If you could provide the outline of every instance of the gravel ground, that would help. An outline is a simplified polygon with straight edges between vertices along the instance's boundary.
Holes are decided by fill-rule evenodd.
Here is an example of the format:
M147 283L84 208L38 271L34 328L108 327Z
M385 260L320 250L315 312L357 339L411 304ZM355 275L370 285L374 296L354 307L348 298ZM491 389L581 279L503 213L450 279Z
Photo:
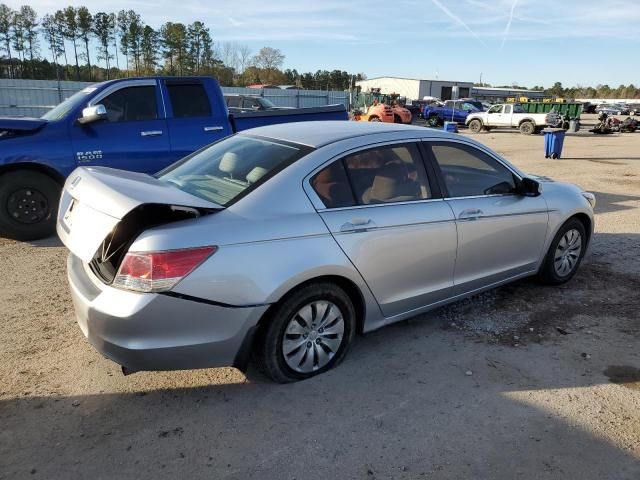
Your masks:
M526 171L576 183L597 195L596 235L589 255L573 282L558 288L544 287L528 279L358 338L345 363L325 375L293 385L273 385L251 369L246 376L234 369L141 373L123 378L116 366L91 349L76 326L65 278L65 251L54 238L32 244L0 240L0 478L157 478L276 479L315 478L560 479L640 479L640 298L640 133L599 136L583 133L567 136L563 160L544 160L542 136L524 136L507 130L481 134L473 137L500 152Z

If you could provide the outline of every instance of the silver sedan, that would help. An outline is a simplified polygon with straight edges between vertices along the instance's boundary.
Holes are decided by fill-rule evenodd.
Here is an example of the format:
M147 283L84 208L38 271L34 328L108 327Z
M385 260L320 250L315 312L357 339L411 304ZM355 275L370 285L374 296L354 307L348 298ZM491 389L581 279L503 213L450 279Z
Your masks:
M69 249L68 276L79 327L98 351L123 366L123 371L183 369L232 365L244 369L251 358L273 381L286 382L312 377L337 365L345 356L356 335L416 315L433 308L533 274L548 284L561 284L572 278L585 254L593 231L594 196L573 185L529 176L486 147L463 136L416 127L358 122L310 122L270 126L247 131L212 144L153 176L105 168L78 168L67 180L58 212L58 234Z

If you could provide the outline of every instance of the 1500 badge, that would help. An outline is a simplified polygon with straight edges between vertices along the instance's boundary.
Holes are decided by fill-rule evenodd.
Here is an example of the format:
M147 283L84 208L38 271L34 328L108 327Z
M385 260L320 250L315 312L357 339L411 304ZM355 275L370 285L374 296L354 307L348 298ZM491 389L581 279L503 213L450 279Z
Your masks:
M96 150L92 151L80 151L76 153L76 157L78 162L90 162L96 160L102 159L103 154L101 150Z

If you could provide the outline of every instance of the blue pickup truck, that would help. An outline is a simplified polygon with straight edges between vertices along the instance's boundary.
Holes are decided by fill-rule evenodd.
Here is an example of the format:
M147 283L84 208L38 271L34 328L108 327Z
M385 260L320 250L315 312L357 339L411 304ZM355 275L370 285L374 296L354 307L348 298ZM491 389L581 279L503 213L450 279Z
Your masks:
M471 113L479 112L483 111L483 106L480 102L473 100L459 99L461 100L448 100L441 104L432 104L426 105L423 109L422 114L428 125L432 127L437 127L443 125L445 121L454 122L464 125L467 117Z
M219 83L212 77L150 77L121 79L95 84L78 92L39 118L0 118L0 234L21 240L42 238L54 233L58 201L65 178L78 166L106 166L152 174L206 145L239 131L270 124L319 120L348 120L344 105L268 111L229 113Z

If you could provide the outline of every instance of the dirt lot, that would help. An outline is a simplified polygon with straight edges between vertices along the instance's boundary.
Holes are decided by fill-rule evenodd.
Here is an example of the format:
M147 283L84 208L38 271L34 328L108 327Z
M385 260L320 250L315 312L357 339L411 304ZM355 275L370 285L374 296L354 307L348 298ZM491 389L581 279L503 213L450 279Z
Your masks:
M65 279L65 251L53 238L31 245L0 239L0 478L138 478L293 479L298 478L515 479L640 479L640 133L604 136L581 134L567 137L563 160L544 160L542 138L505 131L476 135L477 139L497 150L527 171L577 183L598 196L596 233L589 256L574 281L560 288L548 288L526 280L359 338L343 366L320 377L293 385L273 385L251 370L246 377L232 368L190 372L140 373L127 377L90 347L75 324Z

